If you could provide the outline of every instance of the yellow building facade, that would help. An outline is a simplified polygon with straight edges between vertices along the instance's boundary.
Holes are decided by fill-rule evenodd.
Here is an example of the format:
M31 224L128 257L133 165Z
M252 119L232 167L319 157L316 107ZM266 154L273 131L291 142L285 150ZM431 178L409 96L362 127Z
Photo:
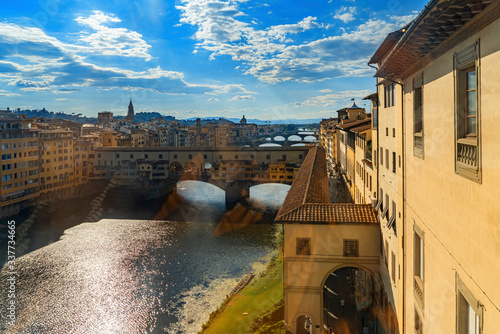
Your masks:
M401 271L397 276L398 321L400 333L447 333L468 334L497 333L500 322L500 291L498 287L500 247L498 196L500 183L497 165L499 153L497 130L500 125L500 118L497 111L500 67L500 3L493 1L463 1L444 0L431 2L410 25L400 32L393 43L382 44L372 62L378 64L377 75L380 101L378 148L396 152L396 176L391 174L392 161L389 153L389 169L386 155L379 155L379 190L397 199L396 234L391 238L397 240L400 258L396 261ZM383 106L385 88L395 84L396 104L391 111ZM389 142L391 127L395 127L396 146ZM442 11L452 7L453 11Z
M31 204L39 195L40 182L39 181L39 174L38 129L32 128L31 120L27 119L25 116L6 111L0 111L0 133L1 155L1 186L0 190L2 214L15 213L18 209Z
M53 129L51 130L43 130L39 132L40 148L41 153L40 158L40 177L41 183L40 192L44 193L69 187L75 184L74 162L73 158L74 154L74 132L61 129Z

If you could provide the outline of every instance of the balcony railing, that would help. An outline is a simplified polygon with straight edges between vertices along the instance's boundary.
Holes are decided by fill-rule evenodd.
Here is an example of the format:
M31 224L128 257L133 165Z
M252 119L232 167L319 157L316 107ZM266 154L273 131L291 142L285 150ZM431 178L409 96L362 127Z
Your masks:
M459 139L457 143L457 162L461 163L467 167L476 169L478 166L478 160L477 147L474 141L466 139Z
M415 133L414 136L414 153L420 155L423 153L423 139L421 131L420 133Z
M414 276L414 295L421 308L423 308L424 302L423 282L422 281L419 276Z

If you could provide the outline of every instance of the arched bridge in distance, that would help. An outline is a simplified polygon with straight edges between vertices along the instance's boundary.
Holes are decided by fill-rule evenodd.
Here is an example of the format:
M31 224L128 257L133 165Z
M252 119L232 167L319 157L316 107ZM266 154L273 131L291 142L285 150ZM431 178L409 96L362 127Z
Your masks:
M208 182L226 191L226 205L228 209L232 208L241 198L249 193L249 188L255 185L266 183L280 183L291 184L298 169L306 156L310 146L301 147L238 147L216 148L207 147L195 148L155 147L104 147L96 150L96 164L92 178L104 180L119 179L123 180L168 181L174 183L179 180L196 180Z

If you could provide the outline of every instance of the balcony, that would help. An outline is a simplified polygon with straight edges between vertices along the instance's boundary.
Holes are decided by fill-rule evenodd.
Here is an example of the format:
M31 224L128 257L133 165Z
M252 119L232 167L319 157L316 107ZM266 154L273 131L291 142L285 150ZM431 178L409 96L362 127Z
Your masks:
M476 138L459 138L456 143L456 173L461 175L467 178L477 182L481 182L480 168L479 151L477 143Z
M457 162L463 165L468 168L477 169L478 164L477 161L477 147L474 141L470 140L466 138L467 139L459 139L457 142Z
M414 154L418 156L422 156L423 154L423 139L422 132L420 132L414 134Z
M423 283L419 276L414 276L414 294L416 302L418 303L421 309L425 308L424 307L424 294Z

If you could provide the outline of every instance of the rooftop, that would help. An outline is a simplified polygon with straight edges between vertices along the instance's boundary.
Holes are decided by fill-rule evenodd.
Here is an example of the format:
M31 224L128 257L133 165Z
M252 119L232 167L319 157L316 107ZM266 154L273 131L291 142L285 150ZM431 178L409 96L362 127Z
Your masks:
M329 203L329 194L325 151L320 147L315 147L310 150L303 163L295 179L275 220L280 223L327 224L377 224L377 218L370 204L334 203Z
M462 41L464 36L459 37L459 31L464 31L464 35L470 34L472 30L470 28L473 24L484 25L498 18L498 14L500 10L500 2L491 0L431 0L420 14L406 27L400 30L398 34L393 33L388 35L386 39L368 62L372 64L376 63L380 64L375 76L395 80L407 77L420 68L431 62L442 54Z

